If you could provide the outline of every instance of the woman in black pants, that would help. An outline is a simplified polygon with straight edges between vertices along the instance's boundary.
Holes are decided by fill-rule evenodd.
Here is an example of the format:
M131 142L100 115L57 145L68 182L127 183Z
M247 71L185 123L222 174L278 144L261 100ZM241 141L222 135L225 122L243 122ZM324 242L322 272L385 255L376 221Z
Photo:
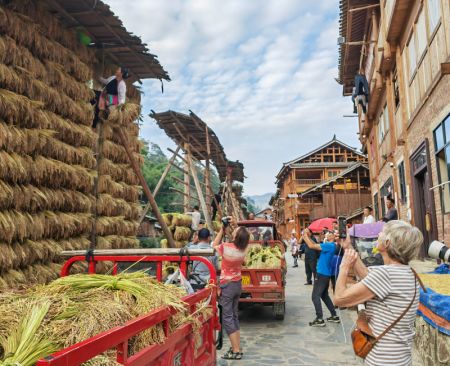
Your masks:
M331 263L336 249L336 245L334 242L334 233L327 233L323 243L319 244L313 242L310 237L310 232L304 231L303 238L308 247L321 253L318 261L317 270L317 279L314 283L312 298L316 313L316 318L308 325L315 327L323 327L326 325L323 319L323 314L321 300L324 302L331 314L331 317L327 318L328 322L340 323L340 320L336 313L333 303L328 293L329 286L332 273Z

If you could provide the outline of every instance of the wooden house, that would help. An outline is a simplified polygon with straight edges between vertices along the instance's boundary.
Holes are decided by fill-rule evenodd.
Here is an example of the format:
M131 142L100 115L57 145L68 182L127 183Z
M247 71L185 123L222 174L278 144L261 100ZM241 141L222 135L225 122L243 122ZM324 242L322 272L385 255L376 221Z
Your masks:
M312 220L323 217L335 217L339 215L346 215L370 202L368 169L366 156L333 136L330 141L298 158L284 164L277 176L277 193L270 202L274 208L274 218L282 235L288 235L293 229L297 232L308 225Z
M367 80L369 101L367 106L358 105L358 129L363 151L368 153L374 214L377 219L382 218L386 211L385 201L388 194L394 198L400 219L408 221L420 228L425 238L422 255L426 255L428 244L436 239L450 243L450 192L449 188L450 162L450 1L434 0L361 1L353 0L340 0L341 15L339 76L345 97L351 95L355 86L355 74L363 75Z

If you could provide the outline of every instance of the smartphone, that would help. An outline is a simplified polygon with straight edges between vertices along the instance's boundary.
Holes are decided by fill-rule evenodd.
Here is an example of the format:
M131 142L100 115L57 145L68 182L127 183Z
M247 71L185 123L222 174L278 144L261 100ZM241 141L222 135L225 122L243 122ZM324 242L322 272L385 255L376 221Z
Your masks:
M346 238L347 234L346 230L347 222L346 218L343 216L339 216L338 218L338 222L339 238L343 239Z

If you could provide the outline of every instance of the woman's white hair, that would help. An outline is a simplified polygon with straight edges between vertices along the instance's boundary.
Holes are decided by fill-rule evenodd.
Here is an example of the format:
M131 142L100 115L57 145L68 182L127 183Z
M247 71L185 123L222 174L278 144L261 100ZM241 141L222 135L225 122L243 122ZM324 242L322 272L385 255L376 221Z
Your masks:
M389 240L390 244L387 248L387 253L391 259L399 261L400 263L407 264L413 259L417 257L419 251L424 239L420 230L416 227L404 221L396 220L392 220L385 224L383 230L385 240Z

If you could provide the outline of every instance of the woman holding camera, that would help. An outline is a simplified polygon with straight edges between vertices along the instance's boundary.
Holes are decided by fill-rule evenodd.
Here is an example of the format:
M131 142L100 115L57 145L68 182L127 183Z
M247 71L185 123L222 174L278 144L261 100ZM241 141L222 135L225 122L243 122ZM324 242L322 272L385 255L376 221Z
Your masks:
M232 218L225 218L221 229L218 233L213 243L213 247L222 258L220 285L221 293L219 303L222 307L222 324L230 339L231 347L222 358L238 360L242 359L243 355L240 345L240 331L238 315L238 305L241 294L242 284L242 278L241 271L250 237L248 230L244 227L238 227L234 229L231 242L225 242L221 243L226 228L229 224Z
M352 249L349 237L343 242L345 254L341 264L335 292L334 303L339 306L346 307L366 303L366 312L369 330L376 341L365 359L365 364L379 366L384 365L407 366L412 364L412 346L414 334L414 322L419 302L419 284L414 272L408 264L416 255L423 241L423 236L419 229L403 221L393 220L386 224L379 236L377 247L383 258L385 265L366 268L354 249ZM349 273L352 269L360 279L359 283L347 287L346 283Z

